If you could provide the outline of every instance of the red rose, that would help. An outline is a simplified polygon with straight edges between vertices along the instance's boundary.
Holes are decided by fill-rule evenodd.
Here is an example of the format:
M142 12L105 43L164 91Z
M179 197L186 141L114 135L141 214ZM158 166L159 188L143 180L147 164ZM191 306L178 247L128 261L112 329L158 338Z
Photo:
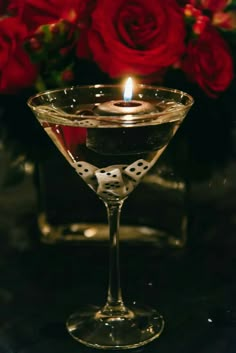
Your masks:
M214 28L211 27L205 31L196 39L189 42L187 49L187 53L182 64L182 68L190 79L195 82L211 97L216 97L221 92L227 89L233 78L233 61L228 46L224 40Z
M94 60L100 67L103 71L108 73L112 77L117 77L127 74L149 75L169 66L179 59L184 50L185 27L181 8L177 4L175 0L150 0L146 2L142 0L118 0L114 1L106 0L100 0L97 4L92 14L92 22L86 34L88 45ZM82 37L78 49L78 56L86 56L83 44Z
M30 86L32 85L36 77L37 73L36 67L31 63L29 58L22 46L27 33L25 26L20 23L17 18L8 17L0 20L0 92L16 92L18 89Z
M71 158L71 154L75 156L78 145L85 143L87 134L87 128L76 127L78 128L67 126L59 126L58 125L51 127L49 126L51 132L54 133L57 137L57 139L62 146L65 151L70 151L69 157Z
M63 126L60 128L61 134L62 132L64 142L66 146L66 149L72 152L76 152L76 148L78 148L78 145L84 143L86 140L87 133L87 129L85 128L77 127L76 129L73 127L67 126Z
M83 0L22 0L11 0L10 9L20 17L22 22L31 30L33 31L43 24L48 24L56 22L62 18L69 19L71 10L77 10Z

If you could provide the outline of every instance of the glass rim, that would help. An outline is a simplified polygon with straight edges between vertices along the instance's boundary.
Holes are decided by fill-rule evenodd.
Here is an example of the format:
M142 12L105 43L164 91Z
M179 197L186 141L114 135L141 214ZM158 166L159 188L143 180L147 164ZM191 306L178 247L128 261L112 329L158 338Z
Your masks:
M64 91L81 90L85 91L91 89L119 89L124 90L124 85L120 84L93 84L89 85L73 85L54 89L50 89L44 90L33 95L27 99L27 105L34 111L38 113L46 113L45 109L42 108L46 105L41 104L39 105L33 103L36 99L47 95L59 93ZM107 115L88 115L68 113L56 113L57 118L62 118L71 117L83 120L88 119L104 120L108 119L112 122L117 122L118 120L124 124L127 120L130 122L130 116L132 116L133 123L137 122L141 120L148 120L155 115L156 118L167 115L168 113L171 114L171 112L164 111L162 112L155 112L153 115L149 113L137 114L113 115L115 114ZM141 84L135 84L135 88L145 90L164 92L176 94L181 97L185 97L189 100L185 104L175 109L175 113L190 109L194 103L194 99L191 95L186 92L182 90L165 86ZM121 100L123 99L121 95ZM54 114L51 112L52 116Z

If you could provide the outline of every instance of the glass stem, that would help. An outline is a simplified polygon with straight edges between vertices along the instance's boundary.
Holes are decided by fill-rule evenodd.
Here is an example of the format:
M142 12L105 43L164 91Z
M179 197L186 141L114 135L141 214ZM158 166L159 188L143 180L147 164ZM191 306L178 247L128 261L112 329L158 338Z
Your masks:
M120 275L119 252L119 234L120 216L122 207L124 200L113 202L104 202L107 209L108 222L109 226L110 238L109 277L108 293L107 302L105 306L102 310L103 314L110 315L121 315L122 313L126 314L127 310L124 305L122 297L120 281Z

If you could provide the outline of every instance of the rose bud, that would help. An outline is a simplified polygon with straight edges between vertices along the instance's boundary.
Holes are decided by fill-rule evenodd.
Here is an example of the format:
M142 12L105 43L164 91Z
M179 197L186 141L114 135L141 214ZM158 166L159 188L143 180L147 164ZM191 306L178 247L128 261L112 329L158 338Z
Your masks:
M185 8L184 9L184 15L187 17L192 17L193 15L194 9L193 5L189 4L186 4Z
M33 51L38 51L42 49L42 45L38 38L37 37L33 37L31 38L30 38L28 42L29 44L30 49Z
M54 23L49 25L49 29L52 34L58 34L60 32L60 28L58 23Z
M193 17L197 18L198 17L202 15L202 11L199 9L195 8L194 7L192 11L193 13Z
M206 16L201 15L201 16L198 17L195 23L192 28L193 28L193 30L194 34L199 35L204 31L206 26L209 21L209 18Z
M214 14L213 13L212 24L215 26L224 29L233 30L231 29L236 29L236 11L228 11L227 13L225 12L218 12Z
M201 6L205 9L212 11L210 12L215 12L222 11L229 5L232 3L232 0L201 0Z
M63 18L65 18L68 22L72 23L76 23L77 19L78 16L76 11L73 9L70 10L63 14Z
M74 74L72 70L71 69L67 69L63 71L61 77L62 81L66 82L70 82L74 80Z
M65 47L60 49L59 48L59 52L62 57L64 57L68 55L71 51L71 48L69 47Z

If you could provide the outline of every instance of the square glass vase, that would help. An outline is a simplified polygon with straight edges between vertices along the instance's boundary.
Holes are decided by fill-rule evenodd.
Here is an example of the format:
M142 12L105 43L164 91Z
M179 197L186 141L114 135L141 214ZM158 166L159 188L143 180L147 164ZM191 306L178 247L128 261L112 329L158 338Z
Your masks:
M66 242L71 241L89 244L103 244L109 239L106 210L103 203L75 172L69 164L53 145L46 158L37 164L36 173L36 182L38 211L37 218L41 241L52 244L59 242ZM149 244L159 247L165 247L182 248L186 245L188 229L188 190L186 180L178 175L167 159L169 153L165 151L157 163L148 173L124 203L121 216L120 240L132 244L138 245Z

